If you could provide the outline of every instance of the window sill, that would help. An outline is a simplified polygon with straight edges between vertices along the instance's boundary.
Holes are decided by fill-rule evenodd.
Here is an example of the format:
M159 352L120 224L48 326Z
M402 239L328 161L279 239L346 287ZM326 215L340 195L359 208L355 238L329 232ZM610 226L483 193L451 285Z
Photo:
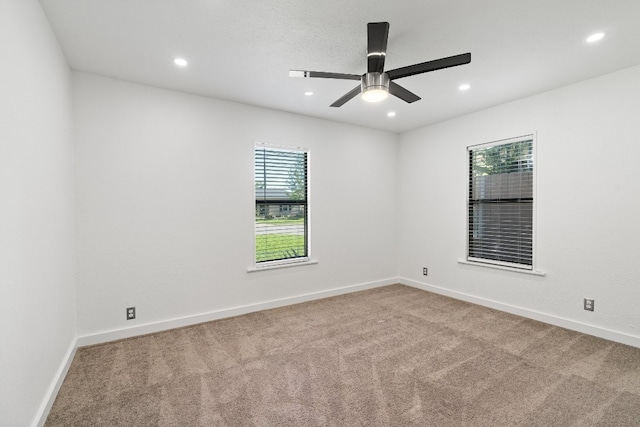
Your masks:
M318 264L318 259L304 259L306 260L291 262L281 262L277 263L277 262L259 266L248 267L247 272L249 273L261 271L278 269L294 267L309 265Z
M540 276L544 276L547 274L541 271L520 269L519 268L504 266L492 264L463 260L458 260L458 263L461 264L489 268L508 271L532 275Z

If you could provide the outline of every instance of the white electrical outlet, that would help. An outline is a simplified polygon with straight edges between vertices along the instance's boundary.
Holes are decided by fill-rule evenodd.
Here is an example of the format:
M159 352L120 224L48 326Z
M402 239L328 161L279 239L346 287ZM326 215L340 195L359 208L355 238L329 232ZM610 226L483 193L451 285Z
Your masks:
M590 311L594 311L594 299L590 299L584 298L584 310Z

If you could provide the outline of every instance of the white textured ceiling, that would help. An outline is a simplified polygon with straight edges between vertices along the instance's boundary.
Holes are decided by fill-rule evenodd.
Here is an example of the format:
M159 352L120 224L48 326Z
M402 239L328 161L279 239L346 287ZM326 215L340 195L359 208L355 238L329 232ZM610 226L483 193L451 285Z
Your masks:
M640 63L640 0L326 0L320 1L288 0L40 0L72 69L139 83L395 132L405 131L632 66ZM472 54L471 64L405 78L395 81L423 98L410 105L394 97L371 105L357 97L338 109L328 105L356 86L357 82L331 79L299 79L287 77L289 69L363 74L366 70L366 23L388 20L390 27L385 70L468 52ZM586 36L602 30L608 35L597 44L585 43ZM172 63L174 56L187 59L190 65L182 69ZM457 87L464 82L472 85L470 91L460 92ZM397 111L397 117L387 118L386 112ZM308 98L302 94L309 89L316 94Z

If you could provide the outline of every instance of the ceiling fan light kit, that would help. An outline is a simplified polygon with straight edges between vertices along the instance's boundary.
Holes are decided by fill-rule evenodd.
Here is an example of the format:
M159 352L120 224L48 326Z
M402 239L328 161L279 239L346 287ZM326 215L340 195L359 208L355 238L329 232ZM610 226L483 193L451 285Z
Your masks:
M378 73L374 72L365 74L362 78L361 85L362 99L368 102L379 102L388 97L389 91L389 76L385 73Z
M388 71L384 71L389 28L389 22L367 23L368 42L367 47L367 72L361 75L325 72L320 72L300 70L290 70L289 75L293 77L314 78L328 78L348 80L360 80L360 85L356 87L330 105L338 108L362 92L363 100L370 102L380 102L391 94L409 103L420 100L420 97L392 81L393 80L428 72L471 63L471 54L467 53L417 64Z

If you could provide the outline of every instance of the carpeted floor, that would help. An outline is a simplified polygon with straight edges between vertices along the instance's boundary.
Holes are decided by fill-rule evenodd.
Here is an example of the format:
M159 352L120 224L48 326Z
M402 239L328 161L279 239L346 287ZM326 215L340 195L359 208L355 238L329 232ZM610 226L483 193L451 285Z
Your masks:
M640 349L615 343L401 285L395 285L79 349L47 420L46 426L490 426L640 426Z

